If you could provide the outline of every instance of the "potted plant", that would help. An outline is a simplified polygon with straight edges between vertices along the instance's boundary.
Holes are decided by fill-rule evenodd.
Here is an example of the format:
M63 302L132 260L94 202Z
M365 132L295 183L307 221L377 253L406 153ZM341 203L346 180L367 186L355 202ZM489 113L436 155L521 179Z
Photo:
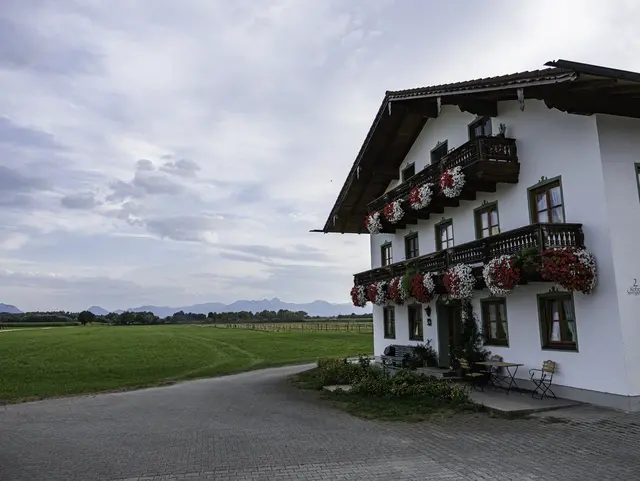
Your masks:
M501 138L505 138L506 136L506 131L507 127L505 123L500 123L499 126L499 132L497 136Z

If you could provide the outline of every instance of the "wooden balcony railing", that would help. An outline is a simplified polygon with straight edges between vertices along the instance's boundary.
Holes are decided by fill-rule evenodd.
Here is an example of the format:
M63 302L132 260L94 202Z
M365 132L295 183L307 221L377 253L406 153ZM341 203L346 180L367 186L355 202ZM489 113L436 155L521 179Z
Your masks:
M441 272L454 265L462 263L471 265L484 264L496 257L507 254L514 254L528 248L535 248L541 251L552 248L567 247L584 247L584 236L582 230L582 224L564 223L560 224L533 224L482 239L462 244L446 250L429 254L405 261L363 272L354 275L355 284L367 284L404 275L408 269L413 268L421 272Z
M465 170L465 174L470 175L472 181L474 176L479 176L483 182L517 182L519 171L516 143L515 139L499 137L480 137L469 141L451 151L438 163L428 165L422 170L395 188L374 200L368 205L369 211L381 210L387 203L398 200L407 200L412 189L427 182L438 185L440 176L443 171L459 166ZM474 164L490 162L494 167L489 169L483 168L470 172L466 169ZM517 164L517 169L512 165ZM474 184L470 181L469 186Z

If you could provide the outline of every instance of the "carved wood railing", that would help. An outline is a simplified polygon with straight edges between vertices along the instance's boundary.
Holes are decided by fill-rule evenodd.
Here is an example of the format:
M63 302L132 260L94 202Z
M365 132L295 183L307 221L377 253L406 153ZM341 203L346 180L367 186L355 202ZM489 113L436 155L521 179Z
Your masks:
M462 263L471 265L478 264L485 264L494 258L502 255L518 253L524 249L535 248L539 251L553 248L568 247L584 247L584 237L581 224L567 223L560 224L533 224L482 239L455 246L445 251L435 252L406 261L359 273L354 275L355 284L367 284L404 275L409 269L414 268L421 272L441 272L454 265Z
M407 199L413 188L428 182L437 185L441 174L445 170L458 166L465 168L479 161L510 162L518 162L516 143L515 139L498 137L480 137L469 141L457 148L452 150L443 157L439 163L427 165L424 169L396 187L368 204L369 212L380 210L387 204L393 201Z

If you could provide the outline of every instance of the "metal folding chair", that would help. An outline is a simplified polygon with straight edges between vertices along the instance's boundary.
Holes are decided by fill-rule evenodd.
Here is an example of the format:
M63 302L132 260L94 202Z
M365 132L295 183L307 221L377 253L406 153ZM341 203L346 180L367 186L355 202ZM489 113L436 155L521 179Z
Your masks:
M554 399L556 396L551 388L553 377L557 367L557 365L554 361L548 360L543 362L542 369L530 369L529 372L531 380L535 385L535 388L532 394L533 398L543 399L545 395L551 395Z

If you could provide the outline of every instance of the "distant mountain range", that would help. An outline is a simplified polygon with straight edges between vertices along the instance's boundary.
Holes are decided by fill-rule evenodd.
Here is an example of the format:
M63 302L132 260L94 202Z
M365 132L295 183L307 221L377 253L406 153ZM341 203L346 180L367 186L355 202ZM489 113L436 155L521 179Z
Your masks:
M228 304L216 302L177 307L147 305L128 309L126 311L139 312L151 312L162 318L172 315L180 311L188 313L206 314L210 312L237 312L244 311L259 312L264 310L277 311L281 309L293 311L303 311L312 316L331 317L339 315L358 314L366 314L371 312L371 308L358 308L349 303L335 304L320 300L302 304L284 302L277 298L258 300L241 300ZM14 306L4 304L0 304L0 312L18 313L22 312ZM91 306L88 310L97 315L107 315L109 311L99 306ZM120 313L124 310L118 310L113 312Z
M6 304L0 303L0 313L6 313L19 314L23 312L15 306Z

